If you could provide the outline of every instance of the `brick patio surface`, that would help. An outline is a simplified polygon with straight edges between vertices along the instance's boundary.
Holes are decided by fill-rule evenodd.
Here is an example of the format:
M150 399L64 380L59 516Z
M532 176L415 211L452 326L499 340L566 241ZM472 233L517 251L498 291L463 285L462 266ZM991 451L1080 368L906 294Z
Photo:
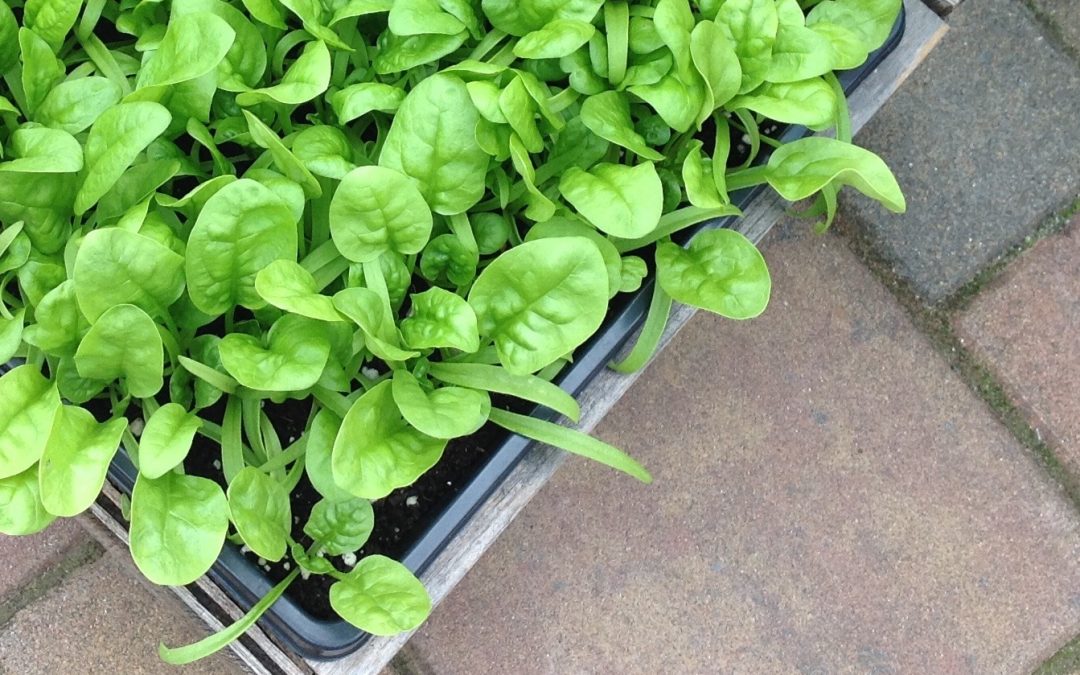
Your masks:
M776 282L772 306L763 317L743 324L700 315L694 319L601 424L598 435L631 451L651 468L657 481L646 487L581 459L571 459L434 614L385 675L720 673L1080 674L1080 415L1080 146L1075 129L1080 108L1080 0L968 0L949 16L952 31L858 138L892 165L908 197L909 214L890 215L845 192L838 233L811 236L805 223L784 222L762 245ZM29 539L0 538L0 674L244 673L227 652L185 669L167 668L156 657L157 643L183 644L207 633L173 595L137 580L123 550L103 550L75 518Z

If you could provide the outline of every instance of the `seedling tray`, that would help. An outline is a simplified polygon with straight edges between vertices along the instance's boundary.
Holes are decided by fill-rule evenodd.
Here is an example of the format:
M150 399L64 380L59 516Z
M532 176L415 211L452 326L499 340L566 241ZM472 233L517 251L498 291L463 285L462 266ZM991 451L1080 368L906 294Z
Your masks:
M400 561L419 576L424 571L520 461L533 442L520 436L510 434L490 453L490 457L408 550ZM341 620L324 620L307 613L292 599L285 595L259 620L259 625L297 654L309 659L324 660L339 658L359 649L371 637ZM650 276L640 290L615 301L601 330L575 353L575 362L565 368L556 380L563 389L576 395L605 367L645 320L654 281ZM235 545L228 543L208 576L245 610L272 588L273 581ZM846 94L850 94L896 46L904 32L905 15L902 11L886 43L859 68L837 74ZM109 478L118 488L130 495L137 473L130 461L120 452L110 469ZM679 234L679 243L685 244L697 232L707 228L728 227L737 221L734 217L707 222ZM732 194L734 204L745 211L764 188L760 186ZM777 137L784 142L795 140L811 133L805 127L789 126ZM557 415L543 408L535 408L531 414L550 420ZM766 147L757 161L765 161L768 155Z

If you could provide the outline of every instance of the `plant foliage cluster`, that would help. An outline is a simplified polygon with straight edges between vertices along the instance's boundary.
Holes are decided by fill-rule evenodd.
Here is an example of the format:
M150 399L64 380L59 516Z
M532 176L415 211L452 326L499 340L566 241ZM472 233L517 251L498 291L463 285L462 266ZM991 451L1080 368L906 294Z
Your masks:
M614 447L568 428L491 406L492 392L536 403L576 420L579 406L550 380L602 323L613 296L638 289L653 263L657 278L649 322L621 370L640 368L655 348L673 300L742 320L761 313L770 295L769 273L756 247L732 230L704 230L683 248L670 235L710 219L740 214L729 194L765 182L790 201L817 195L817 211L831 221L839 188L848 184L899 212L905 203L892 174L876 155L852 145L844 97L833 71L857 67L890 34L901 0L328 0L3 0L0 14L0 362L20 363L0 378L0 532L27 535L90 507L120 446L140 470L130 502L130 550L141 571L156 584L189 584L209 569L228 537L270 562L291 558L293 572L235 626L194 646L161 650L169 662L187 662L217 650L248 628L299 574L333 576L329 602L344 619L377 636L413 629L428 615L431 600L405 567L381 555L341 564L363 547L374 525L371 502L412 483L439 461L449 440L472 434L489 422L577 453L648 481L646 469ZM304 475L322 496L303 528L309 547L294 541L291 494ZM185 461L197 441L217 447L225 484L185 472ZM303 433L290 439L264 407L267 402L307 406ZM780 144L759 131L765 119L836 133ZM732 160L732 138L746 140L745 159Z

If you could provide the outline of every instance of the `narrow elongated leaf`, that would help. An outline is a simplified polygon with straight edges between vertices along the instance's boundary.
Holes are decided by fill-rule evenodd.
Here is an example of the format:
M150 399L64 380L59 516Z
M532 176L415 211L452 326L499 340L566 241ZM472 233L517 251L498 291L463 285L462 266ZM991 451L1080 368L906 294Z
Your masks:
M490 415L491 421L513 432L588 458L623 472L645 483L652 483L652 478L648 471L638 462L621 450L588 435L553 423L499 409L493 408Z

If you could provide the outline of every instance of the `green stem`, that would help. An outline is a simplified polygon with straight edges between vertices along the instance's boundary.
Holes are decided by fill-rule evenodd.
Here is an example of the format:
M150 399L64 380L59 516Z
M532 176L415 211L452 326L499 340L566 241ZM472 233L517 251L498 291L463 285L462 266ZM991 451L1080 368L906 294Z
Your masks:
M352 406L348 399L340 394L320 385L317 385L311 389L313 397L324 407L332 411L339 417L343 419L348 413Z
M723 207L713 208L703 208L692 206L685 207L663 215L654 231L644 237L633 239L618 239L613 241L619 253L624 253L644 247L688 227L717 218L741 215L741 211L736 207L728 205Z
M491 29L479 42L467 58L473 60L483 60L486 55L498 45L508 34L498 29Z
M768 169L767 165L760 165L743 169L739 169L726 174L726 184L729 191L733 191L753 187L767 182L768 173Z
M130 94L132 90L130 82L123 74L111 53L103 42L95 34L89 34L84 37L78 37L79 41L98 70L107 78L119 86L124 96Z
M631 351L622 361L609 363L609 367L619 373L630 373L638 371L645 366L655 353L668 322L672 304L672 298L662 287L658 281L654 280L653 292L645 323Z

